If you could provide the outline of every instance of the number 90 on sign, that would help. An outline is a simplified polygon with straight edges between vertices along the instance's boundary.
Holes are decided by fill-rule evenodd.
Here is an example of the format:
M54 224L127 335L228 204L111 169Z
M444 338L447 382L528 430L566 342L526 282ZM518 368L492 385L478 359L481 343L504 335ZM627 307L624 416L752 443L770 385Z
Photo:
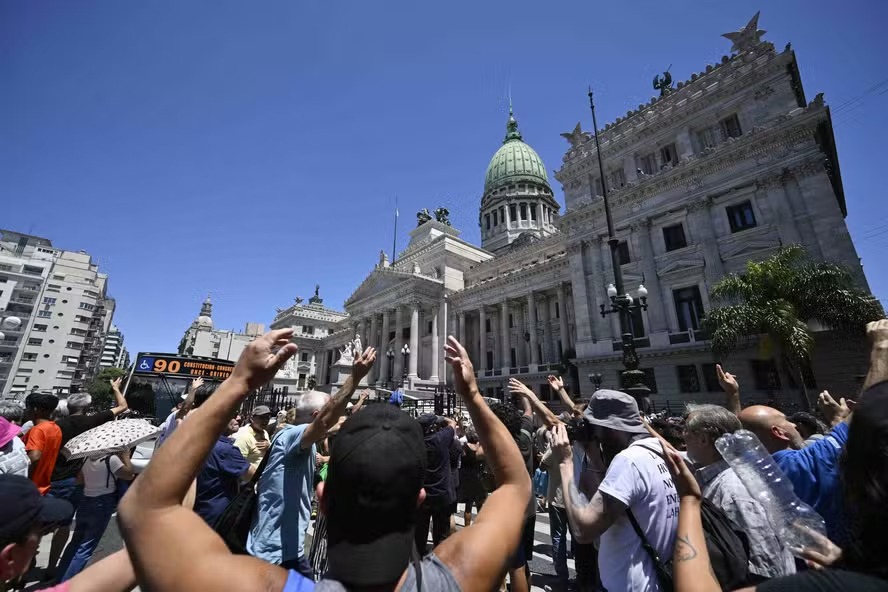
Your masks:
M179 372L181 368L181 362L177 360L172 360L168 361L164 359L156 359L152 371L161 373L164 372L175 374Z

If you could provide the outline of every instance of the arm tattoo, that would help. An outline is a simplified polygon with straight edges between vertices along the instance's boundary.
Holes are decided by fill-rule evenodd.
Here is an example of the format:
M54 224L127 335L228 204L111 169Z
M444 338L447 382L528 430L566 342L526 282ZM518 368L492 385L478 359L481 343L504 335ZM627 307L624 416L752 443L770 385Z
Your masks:
M696 558L698 554L697 551L691 543L688 535L682 536L680 535L676 537L675 545L676 544L675 560L679 562L683 562L692 560Z

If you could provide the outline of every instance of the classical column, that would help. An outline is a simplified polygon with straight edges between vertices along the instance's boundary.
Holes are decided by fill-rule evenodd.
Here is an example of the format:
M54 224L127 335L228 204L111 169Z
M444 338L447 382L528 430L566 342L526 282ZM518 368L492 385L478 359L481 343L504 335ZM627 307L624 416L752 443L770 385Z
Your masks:
M378 330L378 316L375 312L371 317L371 326L370 333L367 344L376 348L377 352L377 363L374 364L371 374L371 382L375 383L379 380L381 361L382 352L380 350Z
M479 369L482 374L486 369L486 339L487 341L486 332L486 312L483 304L479 309L479 328L478 332L479 350Z
M383 312L382 329L382 333L380 337L380 346L377 355L377 360L376 364L381 366L379 375L382 377L382 382L387 382L391 380L389 373L389 362L387 357L388 345L388 338L390 331L390 311L386 308Z
M564 283L559 283L557 291L559 310L559 321L562 346L562 351L565 352L571 347L570 340L570 335L568 327L567 309Z
M508 368L511 366L510 345L510 332L508 320L509 310L508 300L506 298L501 305L501 353L502 357L501 364L501 368Z
M581 241L568 246L572 290L574 303L575 319L578 343L591 342L593 337L592 320L595 311L590 309L589 297L587 288L586 273L585 244ZM562 299L562 314L565 307ZM577 351L582 348L578 344Z
M529 324L528 331L530 334L530 363L533 365L540 365L538 342L537 327L537 319L535 298L533 292L532 292L527 295L527 304Z
M606 311L610 309L610 302L606 294L606 286L614 282L614 277L613 262L609 243L605 240L603 240L599 249L603 265L603 272L601 285L595 287L596 293L601 292ZM622 333L621 323L619 314L609 314L608 316L611 327L609 337L614 340L620 340ZM607 323L608 319L605 319L605 324ZM609 336L605 333L605 337Z
M648 300L648 309L647 314L649 325L648 332L656 332L669 331L664 299L660 296L661 292L659 278L657 272L654 250L652 240L652 226L649 219L631 228L637 239L636 244L641 255L641 263L644 274L644 284L652 296Z
M414 302L411 304L410 345L409 370L408 379L417 379L417 371L419 352L419 314L420 302Z
M551 319L549 307L549 300L547 295L543 294L540 297L539 303L542 308L542 322L543 326L542 347L542 363L546 364L551 362L554 355L552 348L551 323Z
M404 373L403 362L401 351L403 347L402 318L402 308L399 304L395 309L395 328L394 363L394 375L391 379L395 382L399 382Z
M688 207L690 223L693 229L692 235L701 246L704 260L704 275L708 285L712 285L724 276L724 268L714 230L710 211L712 203L711 199L704 199Z
M460 311L457 313L458 317L458 338L460 342L464 347L467 346L466 341L466 315L464 311Z
M438 321L440 309L436 306L431 312L432 330L431 359L429 380L437 382L439 379L438 373L439 367L439 338Z

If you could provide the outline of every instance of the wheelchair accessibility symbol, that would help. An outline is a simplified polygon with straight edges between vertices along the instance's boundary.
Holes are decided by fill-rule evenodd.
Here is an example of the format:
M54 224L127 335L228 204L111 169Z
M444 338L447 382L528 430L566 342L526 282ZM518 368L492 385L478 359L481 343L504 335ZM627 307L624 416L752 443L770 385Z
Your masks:
M140 360L138 367L138 371L144 371L148 372L153 370L154 363L154 359L145 357Z

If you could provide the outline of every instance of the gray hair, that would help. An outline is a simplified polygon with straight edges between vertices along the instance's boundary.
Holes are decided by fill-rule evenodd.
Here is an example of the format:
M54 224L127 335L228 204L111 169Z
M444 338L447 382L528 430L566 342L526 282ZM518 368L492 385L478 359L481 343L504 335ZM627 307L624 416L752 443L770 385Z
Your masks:
M312 390L302 393L296 400L292 415L292 422L289 413L287 422L297 424L310 422L314 413L322 408L330 398L330 395L319 391Z
M0 417L2 417L13 423L21 424L24 412L24 408L18 401L5 401L0 404Z
M52 419L55 420L69 416L69 410L67 400L61 399L58 403L55 409L52 414Z
M85 392L71 394L67 399L67 407L69 412L73 414L84 411L92 404L92 399L90 394Z
M713 441L724 434L733 433L742 428L740 421L734 414L724 407L710 404L687 404L686 409L686 421L685 428L687 432L710 437Z

